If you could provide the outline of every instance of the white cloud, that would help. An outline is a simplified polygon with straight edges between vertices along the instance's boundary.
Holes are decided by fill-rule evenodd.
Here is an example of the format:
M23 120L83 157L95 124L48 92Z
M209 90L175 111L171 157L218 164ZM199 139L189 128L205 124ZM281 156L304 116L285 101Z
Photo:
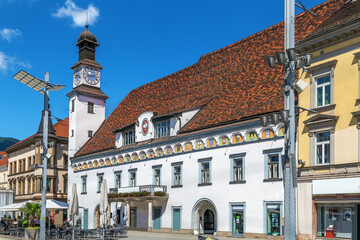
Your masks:
M57 9L57 12L52 14L54 17L60 18L64 18L69 17L72 19L74 27L75 26L79 26L83 27L87 24L92 25L96 22L100 14L100 10L97 8L92 5L94 4L89 4L87 9L83 9L77 6L74 2L70 0L66 0L65 5L65 7L60 7L62 8Z
M18 29L13 29L5 28L0 30L0 36L7 41L10 42L14 39L21 37L22 34L20 30Z
M4 72L9 69L14 70L15 70L16 67L21 67L29 69L33 68L29 61L23 61L14 57L8 56L4 53L0 51L0 70Z

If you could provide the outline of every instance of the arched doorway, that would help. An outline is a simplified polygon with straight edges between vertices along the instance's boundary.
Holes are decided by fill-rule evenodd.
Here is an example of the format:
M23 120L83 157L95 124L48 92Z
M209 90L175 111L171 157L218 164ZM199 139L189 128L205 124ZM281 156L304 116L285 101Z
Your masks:
M204 234L202 233L210 234L214 234L217 230L217 213L215 205L210 199L200 199L200 200L196 202L193 208L192 215L192 225L194 233L195 234Z
M94 228L96 228L100 227L100 212L99 205L97 205L95 209L94 220Z

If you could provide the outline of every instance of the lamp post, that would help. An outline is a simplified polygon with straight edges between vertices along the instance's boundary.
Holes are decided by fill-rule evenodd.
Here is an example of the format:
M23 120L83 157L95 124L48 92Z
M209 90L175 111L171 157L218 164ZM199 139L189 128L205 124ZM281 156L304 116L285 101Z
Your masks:
M49 91L58 91L66 86L54 84L49 82L49 74L47 71L45 74L45 80L41 80L22 70L13 76L13 78L24 84L41 93L44 94L44 102L43 137L43 146L42 163L41 167L43 168L42 181L42 190L41 207L40 230L40 239L45 240L46 238L45 232L46 228L46 200L47 178L47 160L52 155L47 153L48 145L48 132L49 110L49 103L48 105L49 97Z
M307 54L304 56L297 56L295 49L295 0L285 0L285 19L284 24L285 36L284 43L285 47L284 52L279 52L274 55L265 57L265 60L268 66L272 68L276 67L276 64L283 66L285 75L284 86L284 110L280 112L281 119L285 124L285 157L284 180L284 216L285 220L284 229L284 239L289 240L296 240L296 202L295 189L297 186L297 166L295 153L296 141L296 129L295 106L295 89L298 91L302 91L305 87L302 80L299 84L295 82L295 71L306 66L310 66L312 58L312 54ZM280 115L275 114L271 114L271 119L273 124L277 124ZM262 116L261 121L262 125L267 125L268 121L268 116Z

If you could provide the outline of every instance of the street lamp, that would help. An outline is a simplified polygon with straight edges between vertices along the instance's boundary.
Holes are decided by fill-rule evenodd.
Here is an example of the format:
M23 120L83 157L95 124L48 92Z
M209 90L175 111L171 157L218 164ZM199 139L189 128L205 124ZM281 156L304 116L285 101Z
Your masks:
M38 79L26 72L22 70L13 76L14 79L28 86L38 92L44 94L44 108L43 131L43 143L42 166L43 170L42 179L42 189L41 208L40 231L40 239L45 240L46 238L45 234L46 224L46 200L47 178L47 160L52 155L47 153L48 145L48 132L49 110L49 103L48 105L49 97L49 91L57 91L65 87L64 85L53 84L49 82L49 74L47 71L45 74L45 80Z
M312 54L307 54L304 56L297 56L295 48L295 0L285 0L285 16L284 25L285 37L284 42L285 47L284 52L280 52L276 53L276 62L274 56L267 56L265 59L266 64L271 68L275 68L277 64L284 67L285 77L283 90L284 92L284 110L280 112L281 119L285 124L285 154L284 183L284 213L285 211L284 240L295 240L296 236L296 202L295 189L297 185L297 167L295 147L296 122L295 121L295 89L298 91L302 91L307 85L304 81L300 80L295 84L295 71L306 66L310 66L312 58ZM270 116L273 124L277 124L279 120L279 114L273 112ZM263 119L267 117L262 116L260 119L263 125L267 121ZM312 13L301 6L297 5L306 11Z

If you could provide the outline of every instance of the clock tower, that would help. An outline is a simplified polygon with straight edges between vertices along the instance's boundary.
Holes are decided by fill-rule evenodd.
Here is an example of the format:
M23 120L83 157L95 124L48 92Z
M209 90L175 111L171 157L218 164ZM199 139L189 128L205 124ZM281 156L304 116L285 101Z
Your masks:
M95 49L100 45L97 41L97 39L88 29L88 25L86 25L86 29L80 34L76 45L79 49L79 58L77 63L75 63L71 69L73 69L73 90L67 94L69 101L69 158L73 157L76 153L96 132L105 119L105 105L108 97L100 90L101 72L102 68L99 63L95 61Z

